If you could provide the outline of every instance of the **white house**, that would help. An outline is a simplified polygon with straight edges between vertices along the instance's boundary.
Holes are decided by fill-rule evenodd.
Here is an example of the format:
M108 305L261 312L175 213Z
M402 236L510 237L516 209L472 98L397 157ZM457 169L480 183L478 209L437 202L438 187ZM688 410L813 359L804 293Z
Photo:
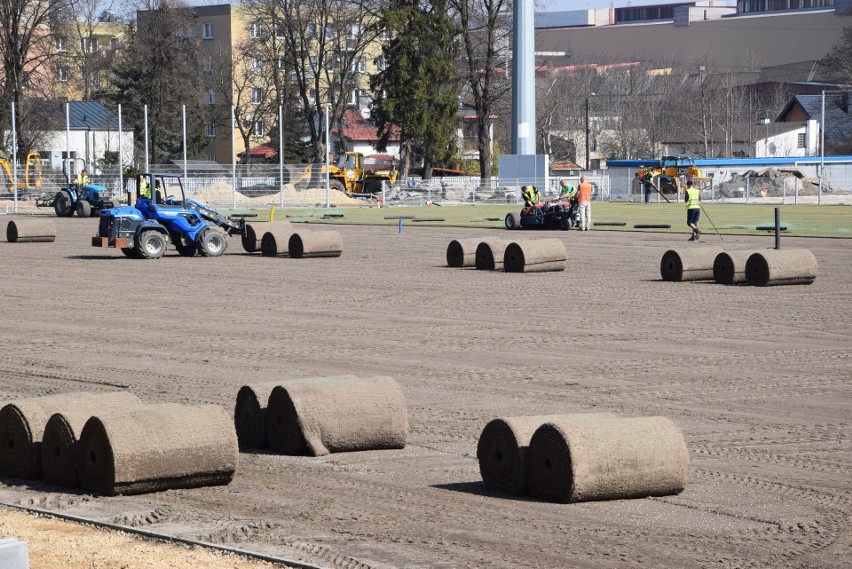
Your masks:
M45 161L54 168L62 169L62 160L69 156L84 161L77 160L71 169L74 173L79 170L83 161L90 172L97 175L104 163L113 161L119 150L119 137L121 141L121 164L127 166L134 162L134 140L133 127L124 122L120 134L118 127L118 112L94 101L73 101L68 103L68 115L66 124L66 105L62 102L55 102L49 110L49 130L45 132L43 146L39 151Z

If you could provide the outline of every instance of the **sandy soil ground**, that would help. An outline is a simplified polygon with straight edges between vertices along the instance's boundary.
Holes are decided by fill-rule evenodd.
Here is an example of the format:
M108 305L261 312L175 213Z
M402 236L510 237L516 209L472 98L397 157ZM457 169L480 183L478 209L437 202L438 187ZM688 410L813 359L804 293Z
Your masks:
M228 486L109 498L67 491L35 481L0 480L0 502L33 507L289 558L325 567L365 568L750 567L848 567L852 546L852 369L850 365L852 248L847 240L784 238L784 247L804 246L814 250L822 273L813 285L758 289L660 281L659 260L666 248L689 245L684 236L605 232L554 232L569 248L569 270L561 273L509 274L445 268L445 248L452 238L496 235L496 231L415 227L339 227L346 247L342 258L297 260L246 255L235 238L223 258L180 258L174 251L157 261L129 260L117 252L89 248L97 220L59 219L56 243L0 244L0 398L10 398L79 390L129 389L147 402L206 402L232 409L238 388L248 380L347 373L393 375L405 390L410 412L410 443L405 450L339 454L318 458L278 456L261 452L243 454L235 480ZM685 432L693 462L690 485L674 497L562 505L496 495L482 484L475 455L477 438L487 421L497 416L605 410L629 416L666 415ZM772 247L771 237L724 237L729 249ZM71 536L54 540L55 548L74 548Z

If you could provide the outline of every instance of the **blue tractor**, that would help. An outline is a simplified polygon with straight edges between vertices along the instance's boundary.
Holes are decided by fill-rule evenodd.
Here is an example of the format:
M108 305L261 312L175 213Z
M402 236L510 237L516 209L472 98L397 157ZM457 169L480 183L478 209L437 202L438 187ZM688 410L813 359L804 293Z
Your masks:
M87 218L97 214L101 210L114 207L112 194L106 187L92 184L81 186L71 182L70 174L66 173L67 184L55 194L53 201L53 207L57 217L72 217L75 213L80 217Z
M101 210L98 235L92 238L92 246L120 248L127 257L153 259L162 257L169 243L173 244L181 256L220 256L226 251L228 241L222 228L229 234L242 234L245 230L245 216L226 217L200 203L186 198L180 176L165 174L142 174L135 193L135 205ZM128 197L128 203L133 203L133 192Z

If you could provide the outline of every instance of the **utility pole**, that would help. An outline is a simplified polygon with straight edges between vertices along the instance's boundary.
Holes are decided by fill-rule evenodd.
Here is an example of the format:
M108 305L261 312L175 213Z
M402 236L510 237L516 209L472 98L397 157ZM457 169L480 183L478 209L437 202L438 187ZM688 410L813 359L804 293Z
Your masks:
M585 169L588 170L590 169L590 100L588 95L585 100Z

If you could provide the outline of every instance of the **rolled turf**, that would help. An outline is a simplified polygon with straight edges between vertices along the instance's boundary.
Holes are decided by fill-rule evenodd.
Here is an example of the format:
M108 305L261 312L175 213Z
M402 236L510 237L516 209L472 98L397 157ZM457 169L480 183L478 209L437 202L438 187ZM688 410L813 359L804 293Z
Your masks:
M88 420L82 430L79 441L79 477L82 488L104 495L136 494L173 489L228 484L233 478L238 462L238 445L233 422L224 409L215 405L195 405L159 404L132 407L121 410L109 410L95 415Z
M298 259L303 258L326 257L337 257L341 256L343 248L343 243L342 238L339 232L334 230L328 230L324 231L315 231L294 233L290 236L288 244L289 257Z
M561 240L557 239L542 239L538 240L519 241L509 244L505 250L503 267L506 272L520 272L524 273L539 272L564 271L566 269L567 251Z
M260 248L262 255L271 257L278 256L289 256L288 245L290 236L293 232L292 227L288 221L288 225L279 225L267 228L266 232L262 234L261 239Z
M745 271L748 284L755 286L770 286L812 284L816 278L818 273L818 263L812 252L806 249L771 249L754 253L747 259Z
M124 391L102 393L76 392L13 400L0 409L0 441L4 441L0 448L0 476L28 479L42 477L42 443L46 425L50 417L55 413L75 411L92 412L105 406L126 405L140 402L135 395Z
M533 434L543 423L564 418L573 418L578 421L599 416L615 416L610 414L590 414L521 416L496 418L487 423L479 438L477 448L477 457L482 478L489 487L505 493L519 495L528 493L526 470L526 451Z
M482 242L482 238L471 238L467 239L452 240L449 244L446 252L447 266L455 268L476 267L476 252L478 245Z
M37 219L20 219L10 220L7 225L6 232L6 240L11 243L26 242L54 242L56 235L56 228L52 219Z
M689 475L689 455L683 435L672 421L664 417L624 418L599 417L583 421L567 418L550 421L539 427L533 435L526 455L529 489L533 496L544 500L562 503L660 496L680 493L686 486Z
M265 415L269 397L272 390L282 382L268 382L241 386L237 395L234 413L234 422L240 449L260 449L268 447L266 436L266 424Z
M757 251L751 250L741 250L739 251L721 252L716 257L713 264L713 273L715 282L719 284L742 284L746 283L745 267L748 258Z
M292 232L291 222L284 220L279 221L265 222L256 222L246 223L244 232L241 239L243 247L246 252L256 252L261 250L262 240L263 235L267 232L280 230L288 233Z
M504 251L511 241L500 239L488 239L482 241L477 245L475 255L475 267L479 270L503 270Z
M405 448L408 427L408 416L405 398L398 383L390 377L346 377L304 378L290 381L273 389L266 414L268 443L272 450L290 455L308 454L314 456L322 456L330 453L368 450Z
M713 268L715 260L718 254L722 252L721 248L697 245L693 247L669 250L664 253L660 262L660 273L663 280L677 282L703 280L714 280Z

